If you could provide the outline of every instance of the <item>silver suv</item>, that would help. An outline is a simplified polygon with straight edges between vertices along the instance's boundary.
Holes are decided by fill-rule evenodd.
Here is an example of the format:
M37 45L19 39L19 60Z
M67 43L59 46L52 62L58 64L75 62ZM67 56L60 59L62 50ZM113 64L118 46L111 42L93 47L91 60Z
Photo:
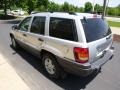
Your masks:
M19 25L14 25L11 30L10 35L12 43L12 45L16 50L20 47L22 47L26 49L30 52L39 57L42 61L44 67L46 71L50 77L57 78L58 78L65 74L62 72L67 72L83 76L87 76L91 74L94 70L99 70L101 67L103 65L109 60L112 58L113 54L113 50L112 45L113 39L112 34L110 28L105 20L101 19L101 17L93 14L81 13L74 13L46 12L42 12L44 13L40 13L32 14L24 19L25 20L21 21Z

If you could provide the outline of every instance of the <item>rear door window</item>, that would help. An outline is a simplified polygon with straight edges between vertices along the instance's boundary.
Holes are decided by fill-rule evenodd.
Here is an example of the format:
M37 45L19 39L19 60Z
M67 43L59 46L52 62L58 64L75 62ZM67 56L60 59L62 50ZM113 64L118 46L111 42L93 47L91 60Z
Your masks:
M109 35L110 33L111 35L111 31L110 28L105 20L104 20L100 18L90 18L88 19L86 18L82 19L81 20L85 34L87 42L89 42L97 40L105 37Z
M50 36L62 39L73 41L77 41L77 36L76 32L75 21L71 19L57 18L51 17L50 19L49 30L49 34Z

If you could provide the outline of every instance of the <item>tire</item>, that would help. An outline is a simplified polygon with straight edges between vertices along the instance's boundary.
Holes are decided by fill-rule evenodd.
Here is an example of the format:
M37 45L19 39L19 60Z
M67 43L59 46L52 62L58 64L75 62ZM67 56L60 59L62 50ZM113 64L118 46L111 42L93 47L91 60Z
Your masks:
M47 72L48 76L52 78L59 79L61 75L61 70L59 64L57 62L55 57L51 54L47 54L49 53L45 54L44 53L42 60L43 65L46 72Z
M19 49L19 46L14 37L11 37L12 46L15 50Z

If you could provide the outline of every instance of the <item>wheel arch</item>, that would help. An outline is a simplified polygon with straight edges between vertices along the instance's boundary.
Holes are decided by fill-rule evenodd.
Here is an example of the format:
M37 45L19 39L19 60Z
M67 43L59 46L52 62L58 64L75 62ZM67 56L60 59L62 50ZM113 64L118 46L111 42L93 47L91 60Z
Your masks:
M43 58L43 55L47 53L47 54L51 54L55 59L56 57L56 55L44 49L42 49L40 53L40 57Z
M41 49L40 54L40 56L43 56L43 54L48 53L54 56L55 57L63 57L62 51L61 53L58 49L57 49L53 47L47 45L46 47L46 45Z

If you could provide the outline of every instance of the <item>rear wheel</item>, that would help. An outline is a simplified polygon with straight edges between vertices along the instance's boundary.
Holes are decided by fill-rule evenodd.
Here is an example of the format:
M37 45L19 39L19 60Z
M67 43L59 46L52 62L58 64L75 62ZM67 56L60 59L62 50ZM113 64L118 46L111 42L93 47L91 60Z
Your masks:
M59 77L60 79L61 70L59 65L56 60L56 59L53 55L49 54L44 54L42 59L43 65L45 69L45 70L50 77L58 79Z

